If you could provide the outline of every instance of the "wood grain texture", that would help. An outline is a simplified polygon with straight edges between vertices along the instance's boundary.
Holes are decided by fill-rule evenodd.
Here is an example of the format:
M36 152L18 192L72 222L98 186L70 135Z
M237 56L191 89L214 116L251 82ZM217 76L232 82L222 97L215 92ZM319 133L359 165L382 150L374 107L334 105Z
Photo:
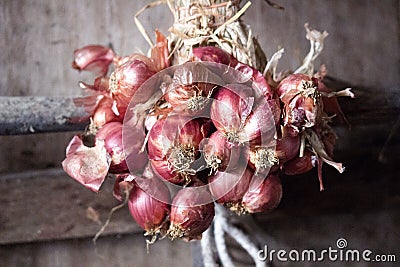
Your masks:
M127 235L113 235L105 237L99 239L95 248L90 239L75 239L58 241L54 241L50 243L45 242L41 242L4 246L0 246L0 263L2 266L47 267L72 267L84 266L97 267L109 266L122 267L149 267L156 266L160 267L181 266L191 266L191 254L190 247L185 243L177 241L162 240L151 246L148 254L145 242L140 234L131 234Z
M0 179L0 202L2 206L2 211L0 215L0 244L15 243L81 237L93 237L105 221L110 210L119 203L112 195L113 178L107 179L100 193L96 194L83 187L64 173L62 169L54 169L46 171L33 171L17 175L3 175ZM114 217L104 234L117 233L138 233L142 232L131 217L127 208L114 213ZM95 213L99 216L98 220L95 219ZM88 209L94 211L88 214Z

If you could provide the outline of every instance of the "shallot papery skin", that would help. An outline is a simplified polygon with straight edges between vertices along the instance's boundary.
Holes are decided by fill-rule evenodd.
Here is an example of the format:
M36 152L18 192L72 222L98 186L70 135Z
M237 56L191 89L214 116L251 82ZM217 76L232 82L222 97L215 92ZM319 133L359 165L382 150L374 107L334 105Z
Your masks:
M110 65L113 61L115 54L112 49L104 46L98 45L88 45L74 51L74 60L72 64L72 67L78 70L83 71L89 71L102 76L106 75L108 71Z
M168 231L168 234L171 239L181 238L187 241L200 239L203 232L208 229L212 222L215 214L214 205L210 194L205 187L187 187L180 190L173 199L172 204L170 218L170 227Z
M125 160L131 174L140 175L143 171L147 165L149 161L146 151L142 151L142 147L145 141L146 136L144 130L136 127L131 127L124 124L123 133L123 147L125 155Z
M145 230L147 235L154 235L158 232L170 210L169 201L170 197L168 188L157 178L143 178L147 181L141 183L145 183L147 187L143 189L136 184L131 191L128 203L129 210L131 215L138 224ZM151 188L152 191L146 191Z
M80 136L74 136L67 147L66 152L66 159L62 163L63 168L66 173L74 179L86 187L95 192L98 192L107 175L110 164L110 160L103 141L99 140L96 143L94 147L88 147L84 145Z
M255 187L250 186L249 190L245 193L241 201L241 205L245 213L252 213L270 211L277 207L282 197L282 187L279 176L275 173L269 173L262 183L260 183Z
M254 173L249 167L245 168L237 167L238 168L228 170L224 172L217 172L216 174L209 177L209 186L211 194L215 198L217 203L222 203L228 205L239 202L247 191Z
M283 125L285 126L292 127L296 132L300 132L305 128L309 128L317 124L318 117L322 110L322 104L320 92L317 89L318 82L316 78L313 78L303 74L291 74L280 82L277 88L277 92L284 105L283 112Z
M135 185L134 178L136 178L132 175L128 173L124 173L122 174L116 174L115 177L114 185L113 190L113 196L119 201L123 201L127 193L129 193Z
M156 39L156 44L152 48L150 52L150 56L153 62L153 70L157 72L170 66L170 58L167 38L160 32L157 30L155 31Z

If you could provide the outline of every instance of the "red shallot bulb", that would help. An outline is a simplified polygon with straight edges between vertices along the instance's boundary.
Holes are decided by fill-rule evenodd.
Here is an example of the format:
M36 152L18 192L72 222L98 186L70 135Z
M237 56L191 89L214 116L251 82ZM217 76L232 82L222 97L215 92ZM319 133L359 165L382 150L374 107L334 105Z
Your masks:
M292 136L287 133L287 128L283 128L282 134L283 136L275 141L270 137L271 142L264 145L260 145L256 142L250 145L248 149L248 154L249 166L253 168L257 173L267 173L270 171L276 171L279 166L280 165L295 157L299 155L301 138L297 135Z
M186 182L190 182L190 176L196 174L196 170L193 169L191 165L195 161L199 154L199 145L203 138L207 136L209 131L209 124L204 122L200 119L194 119L177 115L173 115L161 120L157 121L149 132L148 145L148 154L152 164L153 170L162 178L168 181L179 184Z
M254 100L252 89L245 85L239 84L233 84L220 88L217 92L211 106L210 116L216 128L223 133L229 142L236 143L245 143L249 138L243 130L243 128L253 108Z
M308 150L305 150L303 156L301 157L297 157L293 159L290 160L283 165L283 173L287 175L296 175L305 173L309 171L313 168L317 166L318 162L318 157Z
M268 102L262 100L255 104L253 109L248 118L243 126L243 130L242 130L247 138L246 142L247 141L254 143L263 143L261 144L270 143L275 137L276 131L276 127L274 117L270 106Z
M203 110L208 106L212 92L217 86L212 83L211 81L220 82L207 68L200 63L188 63L177 66L174 70L173 78L167 75L164 76L164 81L160 88L164 93L165 100L173 107L174 111L192 114L196 114Z
M178 192L173 199L172 204L170 218L170 227L168 231L168 234L171 239L181 238L187 241L201 239L201 234L208 229L212 222L215 214L213 201L211 195L206 189L206 187L185 187Z
M250 186L249 190L245 193L240 204L242 213L252 213L270 211L277 207L282 197L282 187L279 176L275 173L270 173L263 181L263 182L254 187Z
M117 66L114 71L110 76L109 84L110 86L110 91L113 97L116 101L118 110L122 109L122 111L118 111L122 114L124 108L126 109L135 93L136 93L140 86L155 73L149 66L145 62L135 58Z
M115 109L116 102L112 98L108 96L104 96L98 103L93 113L92 118L94 125L98 127L101 127L106 124L113 121L122 122L124 117L119 111Z
M215 173L217 171L224 171L230 166L236 166L240 157L241 151L241 147L228 142L223 133L216 131L207 139L202 143L202 150L203 154L207 167L211 169L211 173Z
M274 94L270 86L267 82L265 78L258 70L253 67L249 66L246 64L239 62L238 61L234 67L235 69L236 70L242 73L246 76L250 77L251 83L252 81L252 86L254 90L259 97L260 93L262 95L268 100L272 99Z
M253 94L253 90L248 86L241 84L233 84L220 88L217 92L211 106L210 115L215 126L219 131L223 133L229 142L239 144L243 144L247 142L269 142L275 136L275 123L269 104L263 99L255 103L255 98Z
M125 158L122 139L122 123L116 122L106 123L96 134L96 139L105 141L105 147L107 151L111 158L110 173L118 173L125 172L129 169L126 163Z
M194 58L195 60L200 61L212 62L226 65L230 65L231 61L231 55L229 54L225 51L217 47L211 46L205 46L201 47L193 48L193 52Z
M284 163L294 158L299 155L300 151L300 146L301 140L300 136L293 136L286 134L283 135L283 136L276 141L276 155L278 156L280 163Z
M66 173L74 179L86 187L95 192L98 192L107 175L110 164L110 160L105 147L104 141L97 139L94 147L88 147L84 145L80 136L74 136L70 142L66 149L66 159L62 163L63 168Z
M115 55L111 48L99 45L90 45L83 47L74 51L74 60L71 67L80 71L84 70L85 71L90 71L101 76L103 76L107 74L109 66L113 61Z
M314 126L317 122L318 117L322 110L321 93L317 90L318 80L303 74L292 74L281 81L277 88L277 92L284 105L283 120L283 125L285 126L292 127L296 132L300 132L307 128Z
M131 191L128 203L129 210L131 215L141 228L142 228L146 231L145 235L153 236L159 233L164 226L165 220L170 210L169 202L170 198L169 190L165 184L157 178L153 177L154 178L141 178L140 180L141 186L135 185Z
M252 178L254 173L249 167L245 168L237 167L237 168L225 171L226 172L217 172L216 174L209 177L209 186L211 194L215 198L217 203L222 203L229 207L230 207L234 204L239 202L247 191Z

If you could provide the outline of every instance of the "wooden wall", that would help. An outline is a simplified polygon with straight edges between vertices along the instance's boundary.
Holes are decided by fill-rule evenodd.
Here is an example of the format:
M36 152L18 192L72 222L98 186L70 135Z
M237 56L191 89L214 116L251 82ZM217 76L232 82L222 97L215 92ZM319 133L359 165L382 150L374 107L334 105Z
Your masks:
M336 158L342 160L348 168L343 176L327 170L325 192L319 193L315 173L297 177L284 177L284 199L278 210L267 216L257 217L265 231L288 247L327 246L343 235L356 248L372 248L383 253L399 253L400 239L399 189L400 129L398 117L400 113L400 0L350 0L346 1L306 0L301 1L275 0L285 7L284 11L274 10L262 0L254 0L243 20L250 24L268 58L281 46L286 50L279 69L294 69L309 50L303 25L307 22L316 29L328 31L325 48L317 64L325 63L331 76L355 85L359 97L352 101L346 100L342 102L352 124L352 130L337 128L340 137ZM88 192L59 172L67 144L74 133L54 133L22 136L0 136L0 266L190 266L190 247L180 242L169 243L164 241L152 249L151 257L145 256L143 240L126 210L119 212L106 237L99 241L99 249L106 259L98 259L89 239L100 228L99 224L86 216L87 207L94 207L100 214L100 220L104 222L108 211L115 203L110 195L109 184L99 196ZM91 79L90 75L79 73L71 69L72 51L80 46L97 43L105 45L111 44L118 53L123 55L138 51L147 51L148 46L137 30L133 21L133 14L149 1L108 0L33 1L27 0L9 1L0 1L0 96L77 96L81 94L76 81ZM158 28L165 34L173 19L165 7L158 7L147 11L141 18L146 27L150 30Z

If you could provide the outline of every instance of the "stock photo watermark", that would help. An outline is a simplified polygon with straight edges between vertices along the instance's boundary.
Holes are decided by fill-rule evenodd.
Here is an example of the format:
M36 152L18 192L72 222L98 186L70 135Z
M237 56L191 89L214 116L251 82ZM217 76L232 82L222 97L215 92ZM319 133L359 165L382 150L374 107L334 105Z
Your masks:
M361 249L349 249L347 240L344 238L338 238L334 247L330 246L325 249L318 250L312 249L306 249L300 250L294 249L288 250L282 249L278 250L269 248L268 245L264 245L264 248L258 251L258 256L259 260L264 261L296 262L325 262L323 261L339 262L397 262L396 254L376 254L369 249L359 250Z

